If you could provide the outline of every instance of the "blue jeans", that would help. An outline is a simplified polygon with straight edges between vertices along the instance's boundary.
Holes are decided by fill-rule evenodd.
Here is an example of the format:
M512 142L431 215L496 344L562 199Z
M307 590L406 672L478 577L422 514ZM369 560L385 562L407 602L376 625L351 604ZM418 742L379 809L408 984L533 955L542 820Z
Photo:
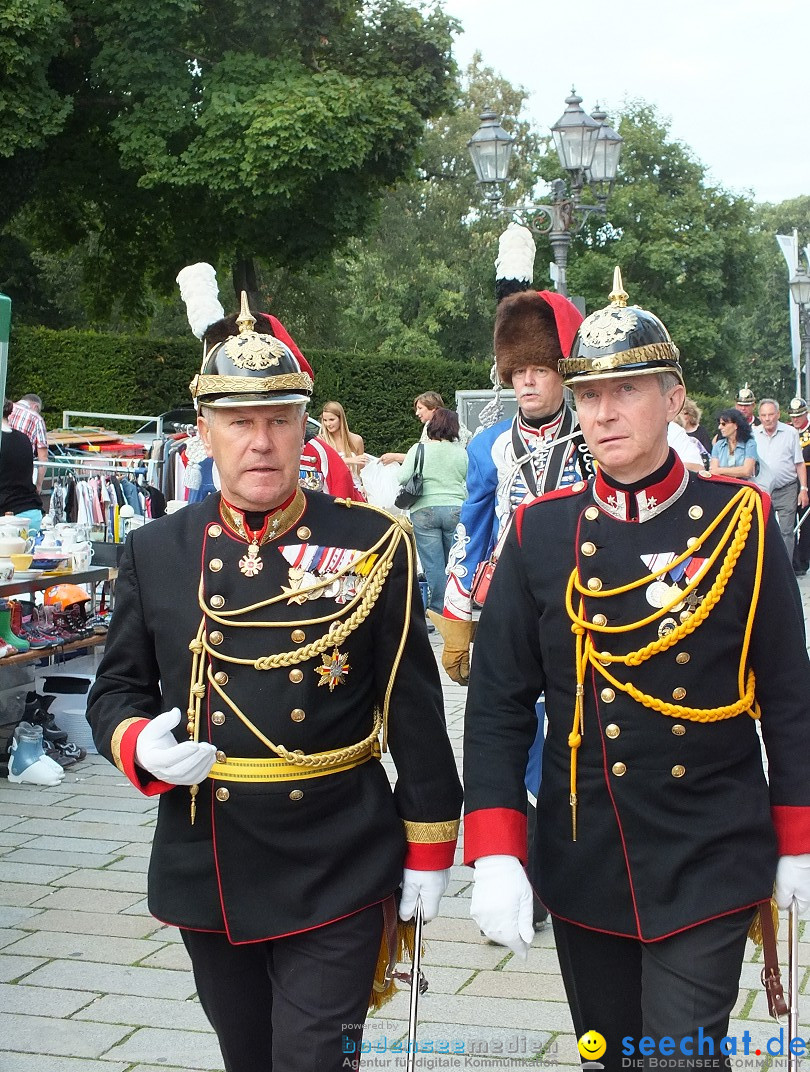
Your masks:
M446 583L446 568L449 554L460 513L460 506L435 506L410 511L410 518L413 525L416 544L421 563L429 588L429 599L427 608L441 614L443 608Z

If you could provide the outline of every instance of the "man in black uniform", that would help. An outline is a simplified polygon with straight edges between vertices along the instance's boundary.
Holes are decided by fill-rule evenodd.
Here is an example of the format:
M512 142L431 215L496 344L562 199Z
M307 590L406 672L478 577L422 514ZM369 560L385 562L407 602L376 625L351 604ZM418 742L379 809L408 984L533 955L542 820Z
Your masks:
M426 920L436 914L452 860L462 796L442 713L441 691L421 609L410 529L379 510L299 488L299 465L311 380L286 343L255 331L244 297L239 334L211 347L192 386L201 437L218 466L222 492L133 533L122 560L107 647L90 699L88 713L98 748L146 795L161 794L149 872L149 905L156 918L181 927L203 1007L217 1033L228 1072L334 1072L344 1066L346 1039L358 1047L380 952L397 933L392 894L402 885L400 916L409 918L420 896ZM378 757L389 744L399 774L393 793Z
M465 735L466 861L476 865L472 915L487 935L522 953L531 939L531 890L524 871L526 852L523 772L535 729L534 698L545 689L548 724L537 818L541 898L551 912L564 982L577 1035L594 1030L606 1038L605 1068L622 1069L629 1036L637 1049L641 1035L676 1040L667 1067L725 1068L719 1049L737 993L746 936L757 906L769 900L776 877L777 902L785 908L795 893L803 911L810 905L810 785L808 781L810 669L796 584L767 496L751 485L688 471L667 444L667 423L678 413L685 395L677 350L657 317L627 302L618 270L611 305L585 319L561 370L574 393L581 429L599 466L596 476L519 508L481 616L470 683ZM764 776L755 719L759 720L769 759L769 785ZM700 1052L684 1042L700 1034L705 1039Z

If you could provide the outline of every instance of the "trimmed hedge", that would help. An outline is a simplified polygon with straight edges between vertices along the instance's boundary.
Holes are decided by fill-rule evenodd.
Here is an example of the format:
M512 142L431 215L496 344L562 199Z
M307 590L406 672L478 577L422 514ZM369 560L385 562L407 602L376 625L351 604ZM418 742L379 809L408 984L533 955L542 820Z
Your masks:
M190 403L188 384L201 365L201 346L193 337L158 340L132 335L116 335L70 329L62 331L21 325L12 328L6 396L15 399L26 393L38 393L43 399L43 415L49 428L61 427L63 409L156 415ZM350 428L363 436L367 449L376 455L388 450L405 450L418 438L421 428L413 415L413 398L426 390L437 390L452 409L456 390L489 388L489 366L442 360L383 358L372 354L316 350L306 353L317 373L311 413L318 418L323 402L337 400L345 407Z

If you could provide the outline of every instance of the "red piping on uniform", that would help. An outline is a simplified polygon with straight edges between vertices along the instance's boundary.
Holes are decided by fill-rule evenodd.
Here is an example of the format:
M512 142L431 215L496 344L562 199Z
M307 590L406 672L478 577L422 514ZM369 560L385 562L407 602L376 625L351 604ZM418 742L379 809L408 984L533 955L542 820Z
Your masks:
M569 924L594 932L640 941L646 944L652 944L670 938L704 924L740 912L757 908L763 904L770 904L769 900L762 900L741 906L701 919L672 931L653 938L645 938L639 933L634 934L592 926L564 916L550 909L553 916Z

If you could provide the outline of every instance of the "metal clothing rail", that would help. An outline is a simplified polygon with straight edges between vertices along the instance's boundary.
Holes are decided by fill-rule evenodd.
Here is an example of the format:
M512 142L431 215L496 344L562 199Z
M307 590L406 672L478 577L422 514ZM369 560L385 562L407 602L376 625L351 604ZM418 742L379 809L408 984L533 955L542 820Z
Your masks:
M62 430L71 430L70 417L77 417L101 418L107 420L137 421L156 424L156 437L163 437L163 416L123 414L106 413L83 411L62 410ZM73 430L88 430L86 429L76 429L74 425Z
M95 473L100 472L127 472L135 474L144 474L147 470L147 465L143 459L132 459L133 464L129 464L125 461L112 461L102 464L89 459L78 457L74 459L49 460L40 464L46 469L54 468L86 471Z

